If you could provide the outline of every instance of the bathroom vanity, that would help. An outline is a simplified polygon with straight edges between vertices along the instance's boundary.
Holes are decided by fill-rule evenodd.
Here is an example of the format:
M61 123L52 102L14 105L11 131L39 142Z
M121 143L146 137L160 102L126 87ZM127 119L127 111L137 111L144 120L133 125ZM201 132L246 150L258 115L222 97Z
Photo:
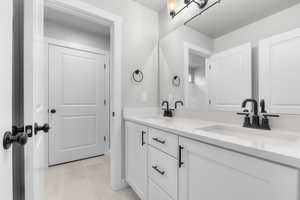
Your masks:
M126 180L142 200L194 200L198 199L211 200L299 200L300 136L292 132L254 130L232 125L193 119L179 118L147 117L125 116L126 123Z
M192 26L181 26L161 38L159 42L159 87L160 97L159 101L164 109L164 114L149 115L145 117L148 111L138 111L144 115L125 114L126 140L125 144L126 166L126 180L142 200L300 200L299 188L300 150L299 122L300 110L299 80L300 44L300 29L292 27L286 30L264 34L265 27L269 27L269 20L277 22L273 16L227 34L219 33L219 37L208 36L199 31ZM177 107L175 102L181 102L187 112L191 110L192 114L173 118L172 109ZM244 128L237 124L243 119L236 116L237 113L244 116ZM276 17L283 18L284 12ZM268 119L280 116L280 119ZM280 131L285 130L292 130L297 132ZM261 101L259 109L257 103ZM275 126L275 130L268 130Z

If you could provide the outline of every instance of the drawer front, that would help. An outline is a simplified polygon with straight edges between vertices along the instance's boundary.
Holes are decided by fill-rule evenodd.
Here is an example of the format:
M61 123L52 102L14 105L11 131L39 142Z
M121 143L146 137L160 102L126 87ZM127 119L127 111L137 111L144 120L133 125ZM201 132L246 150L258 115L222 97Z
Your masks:
M175 200L177 199L177 183L178 179L177 170L177 160L166 154L150 146L149 149L149 153L148 172L148 176L159 186Z
M167 194L157 185L150 179L149 182L149 196L148 200L172 200L170 196Z
M165 152L176 158L177 158L178 146L178 136L164 132L159 130L153 129L149 129L149 144Z

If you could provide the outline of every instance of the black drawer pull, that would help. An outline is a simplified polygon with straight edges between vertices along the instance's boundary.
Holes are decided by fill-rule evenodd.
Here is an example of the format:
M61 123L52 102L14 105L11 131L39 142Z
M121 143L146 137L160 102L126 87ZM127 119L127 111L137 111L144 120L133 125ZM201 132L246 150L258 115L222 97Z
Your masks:
M144 146L146 144L144 140L144 137L146 133L145 131L142 131L142 146Z
M161 140L157 138L152 138L153 140L159 143L164 144L167 142L165 140Z
M184 163L182 160L182 150L185 148L180 145L179 148L179 168L181 168Z
M159 166L152 166L152 168L160 174L163 175L165 175L165 171L160 170L158 167Z

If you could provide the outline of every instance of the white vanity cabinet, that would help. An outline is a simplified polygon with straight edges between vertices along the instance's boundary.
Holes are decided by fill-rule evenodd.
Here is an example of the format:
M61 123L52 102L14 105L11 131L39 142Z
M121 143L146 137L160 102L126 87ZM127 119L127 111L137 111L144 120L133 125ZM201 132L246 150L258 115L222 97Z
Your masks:
M182 154L182 160L183 164L179 169L179 200L197 200L201 199L208 200L299 200L298 192L299 186L299 175L298 170L238 153L227 150L184 138L180 138L179 144L183 147Z
M174 133L162 131L155 128L143 126L126 121L126 180L133 189L142 199L153 200L258 200L299 200L299 169L290 167L234 151L179 136Z
M129 184L142 200L147 200L147 148L148 150L147 144L148 128L134 123L126 122L126 133L125 140L126 142L125 146L126 152L126 180L128 184Z

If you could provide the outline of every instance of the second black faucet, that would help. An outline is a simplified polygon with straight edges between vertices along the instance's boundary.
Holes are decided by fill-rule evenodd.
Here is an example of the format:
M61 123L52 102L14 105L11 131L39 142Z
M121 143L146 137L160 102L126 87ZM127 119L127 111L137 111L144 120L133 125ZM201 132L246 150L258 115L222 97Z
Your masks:
M166 105L166 108L163 108L164 113L163 116L166 117L173 117L174 115L173 111L175 110L173 109L172 108L171 110L170 105L168 101L163 101L162 104L162 106ZM175 109L179 108L178 107L178 103L179 104L182 106L185 104L181 101L176 101L175 104Z

